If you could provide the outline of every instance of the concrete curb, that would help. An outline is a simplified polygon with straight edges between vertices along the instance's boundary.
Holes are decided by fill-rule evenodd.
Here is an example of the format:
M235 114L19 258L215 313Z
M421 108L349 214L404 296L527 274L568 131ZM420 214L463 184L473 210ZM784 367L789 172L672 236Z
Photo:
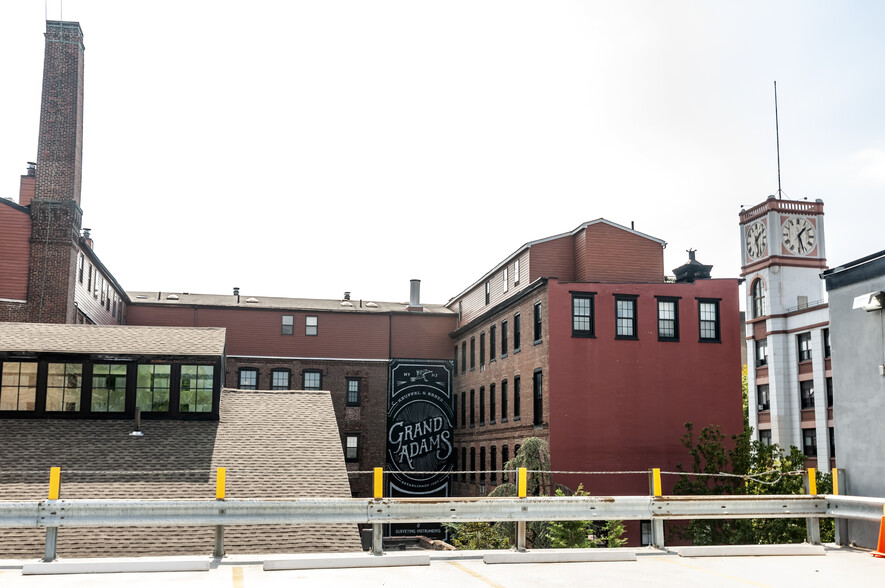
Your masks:
M491 553L484 554L483 561L486 564L539 563L559 563L613 561L636 561L636 552L632 550L619 549L594 548L590 549L549 549L537 551L518 552L514 551Z
M825 549L822 545L800 544L779 544L775 545L740 545L718 546L693 546L673 547L669 548L682 557L716 557L739 556L793 556L826 555Z
M386 554L382 556L376 556L365 553L351 554L344 554L297 554L275 558L265 559L263 567L264 571L281 570L349 568L391 567L410 566L430 566L430 555L420 553Z
M93 573L133 573L156 572L206 571L210 569L211 557L177 556L165 557L119 558L89 558L65 560L58 560L51 562L25 562L22 566L22 575L84 574Z

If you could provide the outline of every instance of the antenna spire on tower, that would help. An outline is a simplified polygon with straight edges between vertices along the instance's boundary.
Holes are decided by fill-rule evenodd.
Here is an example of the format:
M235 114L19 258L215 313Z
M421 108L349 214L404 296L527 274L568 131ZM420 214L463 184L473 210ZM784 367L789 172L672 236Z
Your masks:
M778 193L777 191L779 200L782 196L781 181L780 151L779 153L779 130L778 117L777 98L777 94L776 81L774 81L775 114L776 122L776 135L777 157Z

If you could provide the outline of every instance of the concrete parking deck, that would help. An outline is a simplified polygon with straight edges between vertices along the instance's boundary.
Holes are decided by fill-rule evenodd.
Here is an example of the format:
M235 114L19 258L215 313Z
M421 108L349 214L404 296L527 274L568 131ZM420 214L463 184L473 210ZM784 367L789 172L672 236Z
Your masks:
M422 588L441 586L464 588L512 587L639 586L717 587L722 588L757 586L809 588L838 586L869 587L885 585L885 560L873 558L867 551L827 546L825 556L746 556L687 558L671 553L640 549L636 561L489 565L482 563L483 552L431 552L431 565L418 567L266 571L262 569L263 558L255 556L232 556L213 562L208 572L165 572L134 574L85 574L58 576L22 576L22 562L0 561L0 586L7 588L149 587L226 588L313 587L328 588L346 585Z

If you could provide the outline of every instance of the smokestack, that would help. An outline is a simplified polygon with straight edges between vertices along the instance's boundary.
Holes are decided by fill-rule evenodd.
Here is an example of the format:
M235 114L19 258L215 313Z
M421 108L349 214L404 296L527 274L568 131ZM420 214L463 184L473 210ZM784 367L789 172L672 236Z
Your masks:
M86 244L90 249L94 249L93 245L93 241L91 238L91 228L84 228L82 234L84 240Z
M351 292L345 290L343 299L348 302L351 298Z
M408 310L413 311L419 311L423 309L420 303L420 279L411 279L410 282L410 300Z
M29 206L35 194L36 182L36 163L28 161L26 174L21 176L20 185L19 204L22 206Z

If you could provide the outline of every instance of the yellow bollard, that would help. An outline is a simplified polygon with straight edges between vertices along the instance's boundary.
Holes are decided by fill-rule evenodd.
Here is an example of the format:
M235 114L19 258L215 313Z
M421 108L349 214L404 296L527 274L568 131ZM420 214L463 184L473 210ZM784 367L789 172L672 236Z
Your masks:
M379 467L374 467L374 499L381 499L383 496L383 468Z
M220 466L217 470L216 493L216 500L225 500L226 468Z
M652 468L652 478L653 494L656 498L662 496L662 488L661 479L660 468Z
M839 487L838 472L838 468L832 468L832 477L833 495L839 495Z
M808 476L808 480L809 494L812 495L817 495L816 480L816 468L808 468L807 472Z
M525 498L527 494L527 468L521 466L518 470L518 497Z
M49 494L48 498L51 500L56 500L59 498L60 490L61 472L59 467L51 467L50 474L50 481Z

